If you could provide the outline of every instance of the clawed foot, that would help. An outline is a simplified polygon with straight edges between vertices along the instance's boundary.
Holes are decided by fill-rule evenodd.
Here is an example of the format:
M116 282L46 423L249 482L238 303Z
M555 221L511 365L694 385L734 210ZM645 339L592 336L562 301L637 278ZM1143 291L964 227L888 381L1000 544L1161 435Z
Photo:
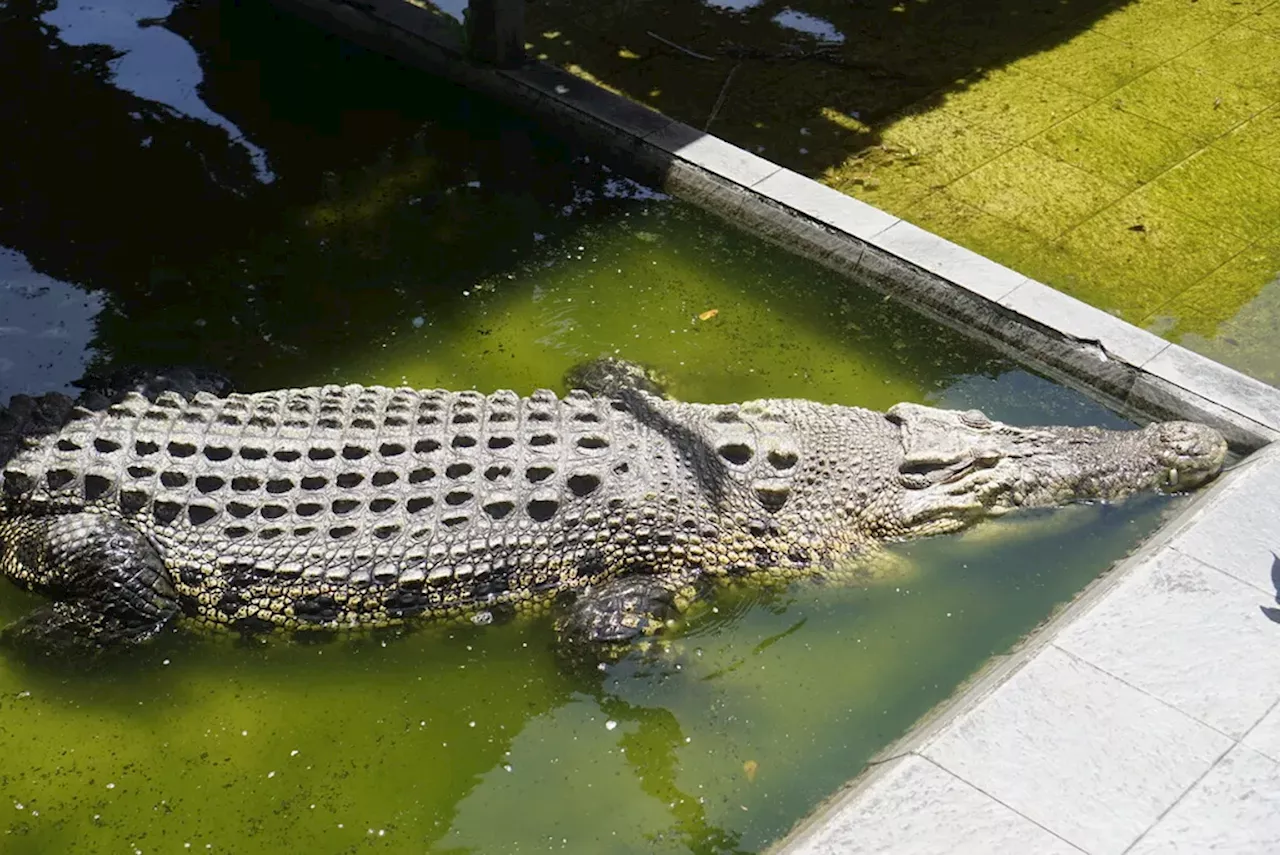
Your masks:
M680 610L682 588L670 580L651 576L637 575L614 579L587 588L570 603L556 623L558 653L563 664L573 669L596 670L636 653L647 656L666 646L659 637L670 627Z
M0 644L24 654L78 661L95 659L107 652L124 650L131 646L148 640L157 634L168 620L169 614L152 622L133 622L122 616L110 614L98 604L89 604L82 601L55 601L32 612L0 630Z

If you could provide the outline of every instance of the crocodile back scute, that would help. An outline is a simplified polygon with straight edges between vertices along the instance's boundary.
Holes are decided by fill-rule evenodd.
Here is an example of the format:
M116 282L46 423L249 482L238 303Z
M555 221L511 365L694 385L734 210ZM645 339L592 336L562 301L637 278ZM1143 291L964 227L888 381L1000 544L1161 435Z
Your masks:
M610 508L644 487L652 445L663 441L637 424L617 403L575 392L562 399L545 390L523 399L508 391L491 394L351 386L327 386L218 397L200 393L191 402L168 392L151 401L135 393L101 412L78 410L60 433L40 438L9 462L5 475L9 502L32 509L87 509L124 516L148 533L172 562L253 562L272 573L321 574L349 580L362 574L413 579L445 564L455 569L501 543L542 540L582 522L601 524Z

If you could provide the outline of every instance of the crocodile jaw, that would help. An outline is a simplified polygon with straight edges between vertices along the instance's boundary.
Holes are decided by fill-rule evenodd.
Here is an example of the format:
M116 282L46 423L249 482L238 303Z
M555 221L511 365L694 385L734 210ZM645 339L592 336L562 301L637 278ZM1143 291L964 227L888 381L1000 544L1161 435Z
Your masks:
M1204 425L1187 422L1156 423L1137 431L1114 431L1095 428L1020 428L992 421L978 411L947 411L907 404L894 407L885 415L900 428L904 452L897 479L902 491L899 509L904 527L912 536L955 531L988 516L997 516L1017 508L1055 506L1081 501L1110 501L1148 490L1178 492L1200 486L1220 472L1228 448L1220 433Z

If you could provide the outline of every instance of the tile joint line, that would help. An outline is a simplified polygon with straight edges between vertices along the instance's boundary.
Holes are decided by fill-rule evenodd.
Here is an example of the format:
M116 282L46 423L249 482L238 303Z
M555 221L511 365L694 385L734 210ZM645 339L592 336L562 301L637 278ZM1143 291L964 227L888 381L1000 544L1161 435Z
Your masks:
M969 781L932 758L922 753L911 752L955 780L979 793L1035 826L1074 849L1083 853L1087 851L1086 850L1019 810L974 783Z

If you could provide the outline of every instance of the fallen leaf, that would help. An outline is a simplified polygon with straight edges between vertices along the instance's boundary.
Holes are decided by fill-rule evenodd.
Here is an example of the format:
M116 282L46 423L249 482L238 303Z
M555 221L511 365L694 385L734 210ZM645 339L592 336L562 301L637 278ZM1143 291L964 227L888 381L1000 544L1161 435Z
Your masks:
M753 782L758 769L758 762L753 760L749 760L743 763L743 769L748 782Z
M718 315L718 309L712 308L701 313L697 316L699 320L704 321L710 320Z

